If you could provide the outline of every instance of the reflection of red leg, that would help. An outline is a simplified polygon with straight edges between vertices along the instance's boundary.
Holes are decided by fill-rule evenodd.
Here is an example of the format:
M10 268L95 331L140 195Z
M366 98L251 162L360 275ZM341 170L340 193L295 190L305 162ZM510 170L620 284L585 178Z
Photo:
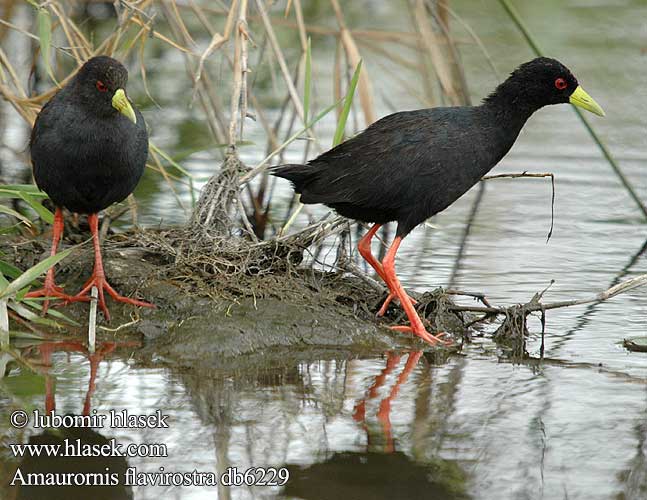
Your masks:
M111 319L105 302L104 291L107 291L112 298L117 301L143 307L155 307L153 304L125 297L118 294L107 281L103 267L98 229L98 213L88 215L88 220L93 238L94 252L95 260L93 272L90 278L85 284L82 289L72 300L82 300L86 298L93 286L96 286L98 291L98 304L105 316L106 320Z
M394 291L400 302L410 322L410 327L393 327L399 331L410 331L415 335L432 344L435 344L442 341L441 339L432 335L427 332L410 299L404 290L395 272L395 259L397 252L402 240L401 236L396 236L382 263L384 272L390 289Z
M396 367L400 360L400 356L390 352L389 351L386 365L380 374L376 376L374 382L367 391L368 395L358 403L356 405L354 409L353 418L356 422L361 422L365 420L366 401L377 397L379 388L385 383L387 377Z
M99 348L94 354L90 354L88 357L90 364L90 376L88 388L84 402L83 409L83 415L89 415L91 408L91 399L96 387L96 379L99 365L106 355L107 355L114 351L118 344L114 342L108 342L100 344Z
M30 292L25 296L28 298L47 297L43 304L42 313L45 315L49 307L50 298L58 298L67 301L72 300L71 296L64 293L62 288L55 285L55 272L53 266L47 272L43 288ZM59 242L63 233L64 227L63 213L61 208L56 208L54 218L52 242L50 256L56 255Z
M381 401L377 417L380 422L381 422L386 439L386 453L392 453L395 448L392 433L392 429L390 420L391 402L397 397L401 385L404 384L422 356L422 350L409 354L406 364L403 370L396 381L389 395Z
M376 272L380 277L389 287L390 292L377 314L378 318L384 315L390 303L396 296L395 294L388 284L382 265L372 254L371 249L371 241L381 226L381 224L374 224L364 236L359 240L358 247L359 252L367 262ZM415 304L415 300L409 299Z
M53 378L49 371L51 367L51 357L53 350L50 343L42 343L39 348L41 356L41 362L45 369L45 412L50 415L55 409L55 391Z

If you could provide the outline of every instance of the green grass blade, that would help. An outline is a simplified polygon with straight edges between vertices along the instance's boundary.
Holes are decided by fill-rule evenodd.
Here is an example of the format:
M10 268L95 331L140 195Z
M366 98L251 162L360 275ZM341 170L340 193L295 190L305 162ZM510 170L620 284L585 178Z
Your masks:
M346 95L333 140L333 147L338 145L342 141L346 124L354 98L354 94L358 83L362 65L361 59L355 70L353 77L352 77L348 91Z
M574 106L572 108L601 152L628 193L642 213L644 218L647 219L647 206L643 202L607 146L584 115L581 110ZM545 55L516 9L508 0L499 0L499 2L522 34L533 51L538 56Z
M5 277L5 276L11 279L17 278L22 272L20 269L5 261L0 260L0 276ZM4 288L3 287L0 280L0 288Z
M8 304L9 308L11 309L21 317L30 322L49 327L60 329L63 326L52 319L41 317L36 313L27 308L26 306L19 302L12 300L10 300Z
M194 177L169 155L157 147L156 145L149 141L149 146L151 150L152 150L166 160L170 164L177 169L184 175L190 178Z
M10 341L9 332L9 320L7 304L7 299L0 299L0 349L6 349L8 346Z
M270 153L259 163L251 170L242 176L239 181L241 185L256 176L260 172L264 170L268 161L274 156L278 154L294 141L300 137L308 130L334 109L341 103L341 99L326 108L322 111L301 129L296 132Z
M10 330L9 333L10 337L15 339L38 340L46 340L45 336L31 332L16 331Z
M304 112L304 123L308 122L311 94L312 67L311 64L311 39L308 37L307 46L305 64L305 71L304 94L304 100L303 104Z
M9 285L0 290L0 300L12 296L25 287L41 275L45 273L48 269L69 255L76 247L72 247L53 256L47 258L33 266L23 273L17 278L12 281Z
M54 214L46 208L38 201L29 194L24 193L20 193L20 198L27 202L32 209L39 215L39 217L49 224L53 224L54 220Z
M37 18L38 30L38 38L39 38L41 54L44 62L47 73L54 82L58 85L58 83L54 75L51 65L51 61L50 57L51 53L51 46L52 24L50 12L43 8L38 8Z
M38 189L38 187L32 184L15 184L13 185L0 185L0 198L20 198L21 193L24 193L36 198L47 198L47 194L42 191Z
M0 213L12 216L18 219L22 222L28 226L32 226L32 223L28 218L16 211L10 208L3 205L0 205Z
M82 325L76 321L63 313L54 309L50 308L47 311L47 316L61 320L75 326L79 327ZM22 302L41 312L43 307L39 300L26 299L22 301Z

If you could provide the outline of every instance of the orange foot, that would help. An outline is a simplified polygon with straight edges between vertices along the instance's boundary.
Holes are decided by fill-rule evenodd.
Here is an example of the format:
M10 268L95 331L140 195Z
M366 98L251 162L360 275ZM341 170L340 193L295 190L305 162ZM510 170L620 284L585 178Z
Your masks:
M435 336L427 332L424 327L412 328L414 327L407 325L403 326L391 326L390 329L400 332L407 333L411 333L426 341L432 345L436 345L439 343L446 346L452 345L452 340L444 340L440 338L448 334L444 332L439 333Z
M85 297L78 298L64 293L63 288L55 285L54 281L46 278L43 288L38 289L30 292L25 295L26 298L37 298L44 297L47 299L43 302L42 313L44 316L49 308L50 299L61 299L64 304L76 301L86 301L90 299Z
M383 317L386 312L390 303L394 300L392 299L397 299L397 295L395 293L391 292L390 292L388 296L385 300L380 309L376 314L377 317ZM416 300L410 297L409 298L409 299L413 305L414 305L418 304Z
M142 307L156 308L156 306L150 303L122 296L109 284L104 276L100 274L94 274L86 283L81 291L71 299L72 301L83 300L90 300L89 295L92 287L96 287L98 291L98 305L105 317L107 321L110 321L110 315L105 300L104 291L107 291L110 296L116 301Z

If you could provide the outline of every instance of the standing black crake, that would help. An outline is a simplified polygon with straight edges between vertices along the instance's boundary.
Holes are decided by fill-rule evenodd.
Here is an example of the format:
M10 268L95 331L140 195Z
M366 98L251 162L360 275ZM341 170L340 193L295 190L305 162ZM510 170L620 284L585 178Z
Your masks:
M116 300L139 306L154 307L149 303L120 296L107 282L103 268L98 230L98 212L126 198L134 189L143 173L148 153L148 137L143 116L130 102L125 92L128 76L127 70L119 61L106 56L99 56L88 60L69 83L44 105L36 119L31 135L30 148L34 175L37 185L48 194L56 206L51 254L55 255L63 230L63 208L82 214L87 214L93 237L95 256L95 263L92 275L77 295L71 296L64 293L61 287L55 285L53 268L48 271L43 288L29 293L28 297L59 298L66 302L89 300L88 293L96 285L99 294L98 304L108 320L109 313L105 303L104 289ZM47 311L48 303L46 299L43 309Z
M551 58L538 58L519 66L480 106L446 107L400 112L384 117L359 134L304 165L283 165L270 169L274 175L290 180L304 204L322 203L334 209L343 216L374 224L358 244L359 252L386 283L391 292L377 315L383 315L392 299L398 298L408 317L411 325L394 327L400 331L409 331L429 342L436 343L440 339L428 333L395 273L395 257L402 239L416 226L449 206L471 188L507 154L528 118L543 106L568 102L604 117L602 109L578 84L577 80L563 64ZM397 220L397 235L381 264L371 253L371 240L381 224Z

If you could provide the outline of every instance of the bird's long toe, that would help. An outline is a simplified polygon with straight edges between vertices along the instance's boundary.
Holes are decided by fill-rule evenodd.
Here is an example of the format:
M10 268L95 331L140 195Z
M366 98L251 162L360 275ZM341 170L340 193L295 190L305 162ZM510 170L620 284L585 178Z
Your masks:
M98 295L97 299L99 308L103 313L107 321L110 321L110 314L106 304L105 295L106 291L115 301L141 307L155 308L155 305L147 302L122 296L108 283L105 277L99 274L93 274L78 294L71 299L74 300L90 300L89 294L94 286L98 291Z
M74 298L63 291L63 288L56 285L52 282L50 283L46 282L42 288L30 292L25 295L26 298L45 298L42 309L42 315L45 315L48 311L51 299L61 300L62 301L61 305L64 305Z
M440 338L449 335L445 332L440 332L436 335L432 335L423 328L414 328L408 325L399 325L397 326L391 326L390 329L400 332L405 333L411 333L432 345L436 345L440 344L445 345L452 345L452 341Z

